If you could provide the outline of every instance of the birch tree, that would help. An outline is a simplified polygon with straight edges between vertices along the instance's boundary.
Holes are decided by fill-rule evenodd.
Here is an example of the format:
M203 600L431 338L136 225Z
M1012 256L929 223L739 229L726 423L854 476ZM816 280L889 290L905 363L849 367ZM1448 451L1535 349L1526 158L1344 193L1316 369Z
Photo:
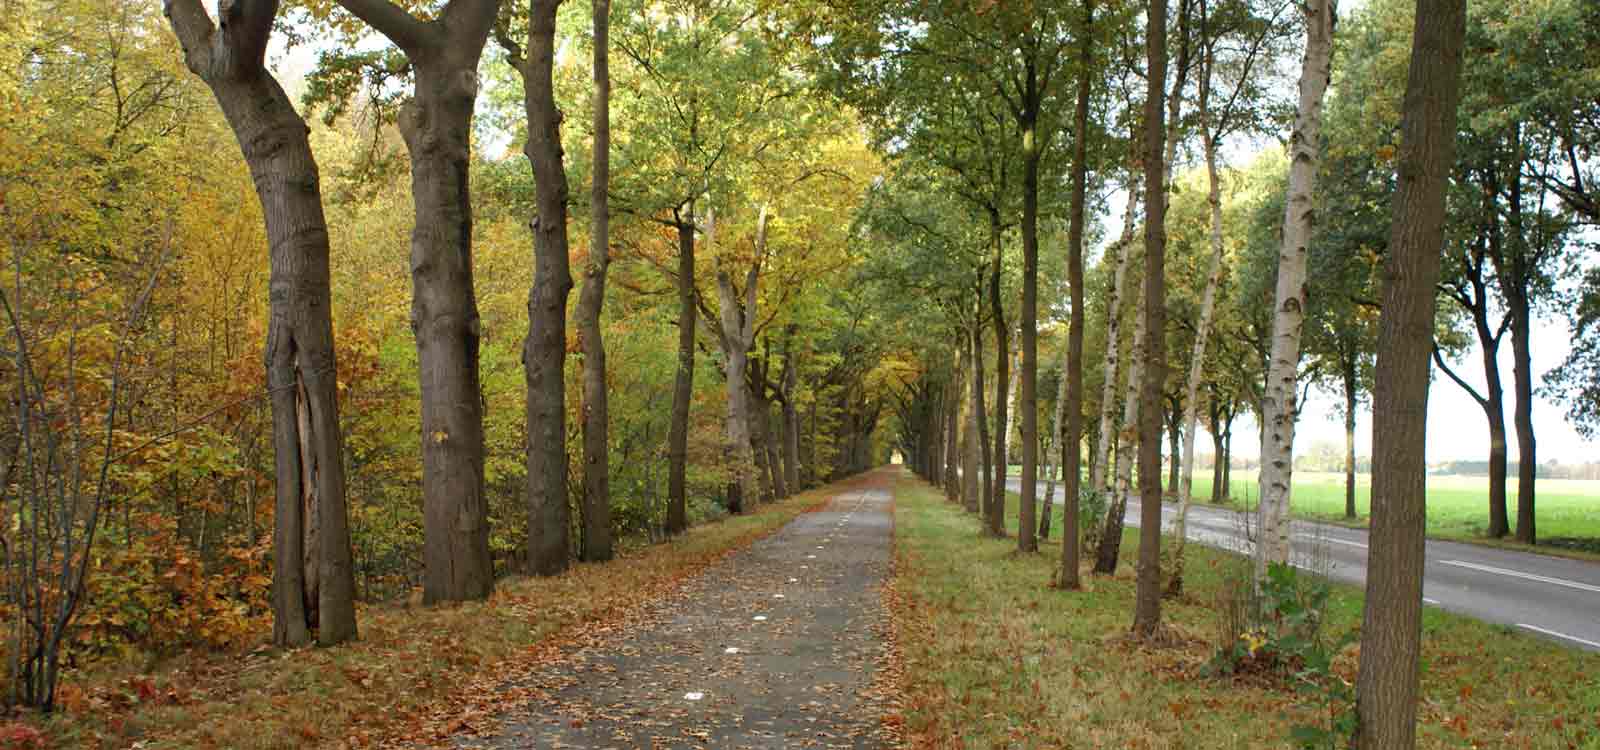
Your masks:
M1320 156L1320 131L1322 106L1330 75L1335 7L1332 0L1309 0L1301 6L1306 30L1306 42L1298 88L1299 95L1294 125L1289 140L1290 168L1274 298L1272 339L1265 393L1262 401L1263 431L1256 560L1258 577L1264 576L1268 564L1288 562L1290 553L1290 512L1293 447L1302 328L1306 312L1306 267L1314 220L1313 202L1317 167Z

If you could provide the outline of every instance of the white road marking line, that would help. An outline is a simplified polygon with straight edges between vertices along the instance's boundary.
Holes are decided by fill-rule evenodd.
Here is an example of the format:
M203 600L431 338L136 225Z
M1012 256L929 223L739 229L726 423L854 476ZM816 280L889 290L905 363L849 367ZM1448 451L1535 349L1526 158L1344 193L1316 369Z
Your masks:
M1326 542L1345 545L1364 549L1368 549L1368 545L1363 543L1322 536L1301 533L1293 535L1300 538L1318 542Z
M1439 601L1431 598L1426 597L1422 597L1422 601L1427 604L1435 605L1439 605L1440 603Z
M694 692L688 692L684 694L684 699L691 701L700 701L705 695L701 692L696 691Z
M798 583L799 579L794 577L790 577L792 578L789 578L789 583Z
M1600 594L1600 586L1597 586L1569 580L1544 576L1507 569L1456 560L1442 560L1441 564L1449 565L1541 582Z
M737 647L727 647L724 652L726 654L736 654L741 650Z
M1519 627L1558 638L1582 644L1595 648L1600 649L1600 642L1593 641L1559 632L1524 623L1517 623L1517 627Z
M784 599L786 595L779 593L775 594L771 596L776 599Z
M753 617L753 621L759 622L767 620L767 616L763 615L757 615Z

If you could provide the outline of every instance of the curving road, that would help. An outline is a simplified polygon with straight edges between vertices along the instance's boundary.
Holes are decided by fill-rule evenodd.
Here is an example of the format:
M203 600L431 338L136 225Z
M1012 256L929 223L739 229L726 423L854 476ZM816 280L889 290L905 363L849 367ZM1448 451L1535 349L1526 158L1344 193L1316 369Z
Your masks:
M1426 543L1424 603L1493 623L1512 626L1574 648L1600 652L1600 563L1590 562L1463 543L1428 539ZM1328 570L1332 579L1357 585L1365 585L1368 539L1366 530L1305 521L1295 521L1292 530L1297 566ZM1249 554L1253 548L1239 512L1198 504L1191 507L1186 535L1193 542ZM1140 503L1130 498L1125 519L1129 526L1139 526ZM1176 505L1165 503L1163 515L1165 530L1170 532ZM1008 479L1008 488L1017 492L1018 479ZM1057 502L1063 502L1063 491L1057 487Z

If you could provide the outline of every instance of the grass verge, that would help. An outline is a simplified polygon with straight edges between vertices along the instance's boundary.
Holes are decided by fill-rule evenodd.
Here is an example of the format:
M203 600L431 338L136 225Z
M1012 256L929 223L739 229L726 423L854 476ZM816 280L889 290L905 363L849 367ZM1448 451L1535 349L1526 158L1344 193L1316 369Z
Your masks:
M1284 748L1292 726L1325 723L1331 707L1272 678L1214 678L1203 673L1218 622L1213 603L1230 557L1196 545L1189 546L1185 598L1163 601L1163 615L1184 645L1151 650L1122 639L1132 620L1134 585L1131 562L1139 531L1130 528L1123 543L1124 563L1115 577L1085 576L1085 591L1064 593L1047 587L1060 553L1057 540L1038 555L1016 555L1014 541L982 538L975 520L945 500L940 492L903 474L895 494L897 623L903 655L906 732L914 746L942 748ZM1420 748L1600 748L1600 655L1570 650L1506 629L1429 608L1424 611L1423 698L1419 711ZM1357 589L1336 586L1327 611L1327 632L1337 636L1359 626L1362 597ZM1348 651L1335 663L1335 672L1353 682L1356 656ZM1015 497L1009 528L1015 530Z
M729 553L775 531L800 514L820 506L854 479L695 528L670 543L633 549L609 563L576 565L569 573L546 579L520 577L502 580L488 601L440 608L364 607L360 612L361 640L335 648L285 651L263 647L247 655L190 654L149 673L123 671L72 675L63 681L62 710L49 717L23 717L40 727L52 747L231 748L242 750L318 747L410 747L437 743L443 736L485 727L514 694L499 689L505 679L558 652L562 645L605 631L637 605L656 597Z

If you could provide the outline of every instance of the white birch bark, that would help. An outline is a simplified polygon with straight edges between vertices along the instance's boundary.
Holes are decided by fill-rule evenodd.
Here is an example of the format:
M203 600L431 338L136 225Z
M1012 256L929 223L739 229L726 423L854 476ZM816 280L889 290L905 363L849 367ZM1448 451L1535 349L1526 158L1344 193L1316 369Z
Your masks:
M1297 113L1290 141L1290 170L1275 295L1273 336L1263 403L1263 435L1258 514L1257 577L1264 577L1268 563L1287 563L1290 556L1290 510L1294 430L1297 405L1297 379L1306 296L1307 250L1313 230L1313 196L1318 159L1321 110L1330 75L1334 8L1331 0L1309 0L1301 7L1306 17L1307 40L1300 79Z
M1117 252L1117 261L1108 302L1107 350L1101 367L1105 378L1102 389L1097 454L1093 468L1090 487L1104 495L1108 490L1108 464L1115 435L1115 411L1119 361L1120 311L1122 298L1126 291L1127 270L1133 254L1136 208L1139 196L1138 181L1130 181L1133 186L1125 209L1122 233L1113 249Z
M1202 127L1207 129L1203 136L1208 182L1208 201L1210 205L1210 239L1212 255L1194 341L1186 387L1186 399L1183 420L1183 446L1178 508L1174 528L1176 543L1174 575L1180 575L1186 536L1186 517L1191 503L1195 455L1198 396L1207 344L1214 317L1216 296L1222 274L1224 255L1221 192L1216 160L1216 144L1206 121L1206 94L1200 96Z
M1116 481L1115 492L1109 505L1112 512L1122 510L1122 504L1115 501L1125 499L1132 485L1132 472L1139 459L1136 452L1139 433L1140 395L1142 383L1145 348L1144 344L1146 329L1144 310L1145 303L1144 296L1140 294L1135 312L1136 324L1128 369L1128 379L1125 389L1124 405L1120 428L1117 433L1116 470Z

